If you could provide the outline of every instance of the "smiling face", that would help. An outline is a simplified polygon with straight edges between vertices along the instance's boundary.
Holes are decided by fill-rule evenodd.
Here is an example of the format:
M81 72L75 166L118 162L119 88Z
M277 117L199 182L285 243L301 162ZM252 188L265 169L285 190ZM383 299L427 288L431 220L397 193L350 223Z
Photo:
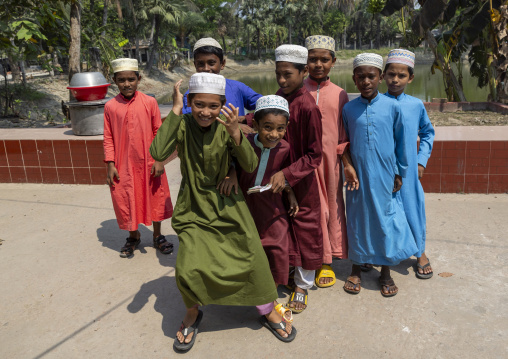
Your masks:
M221 62L218 56L214 54L210 53L196 53L194 59L194 65L197 73L205 72L209 73L220 74L220 71L224 69L226 61L225 59Z
M264 148L273 148L281 141L285 134L288 122L287 117L282 114L278 113L269 112L263 116L260 120L256 120L253 122L254 126L254 129L258 131L258 140L262 143Z
M198 125L204 128L209 127L216 119L220 114L221 109L223 104L221 101L221 96L214 94L199 93L197 94L192 94L189 102L191 107L192 115Z
M388 65L384 73L384 78L386 82L388 89L389 94L394 96L398 96L403 93L405 88L407 84L412 82L414 78L414 74L410 74L408 66L403 64L393 63Z
M380 70L376 67L372 66L358 66L354 71L353 77L353 81L363 97L369 100L371 100L376 97L379 84L381 84L383 77Z
M309 50L308 59L308 63L309 75L314 81L319 82L327 78L330 71L332 67L336 62L336 58L332 57L331 52L325 49L313 49Z
M282 61L278 61L280 62L276 62L276 72L275 70L277 81L279 86L282 90L285 95L291 95L303 86L303 81L307 73L307 66L302 70L297 69L293 63Z
M115 83L118 87L120 92L125 98L130 99L133 97L137 89L139 83L141 79L141 75L136 75L136 72L132 71L122 71L115 73L113 79Z

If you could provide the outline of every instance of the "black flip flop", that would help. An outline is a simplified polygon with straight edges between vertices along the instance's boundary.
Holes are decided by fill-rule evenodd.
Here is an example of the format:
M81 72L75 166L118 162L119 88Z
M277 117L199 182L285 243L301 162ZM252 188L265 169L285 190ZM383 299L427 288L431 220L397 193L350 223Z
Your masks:
M189 327L185 327L181 330L184 337L184 342L181 344L176 335L175 338L173 348L178 351L182 352L186 352L190 350L193 346L195 342L198 332L198 328L203 316L203 312L199 310L198 316L195 322ZM185 339L192 333L194 333L193 337L189 343L185 343ZM182 324L183 327L183 321Z
M279 329L286 331L286 325L284 321L277 323L269 322L265 316L261 316L259 320L261 324L272 332L277 338L278 339L284 342L288 343L294 340L296 336L297 332L296 328L293 325L291 333L290 335L289 333L287 338L285 338L279 334L276 330Z
M420 270L424 271L424 269L430 266L430 260L427 258L428 259L428 263L423 266L421 266L417 261L416 263L415 270L415 274L417 278L422 279L429 279L433 276L433 272L427 273L428 274L423 273L419 273L418 269L422 269Z

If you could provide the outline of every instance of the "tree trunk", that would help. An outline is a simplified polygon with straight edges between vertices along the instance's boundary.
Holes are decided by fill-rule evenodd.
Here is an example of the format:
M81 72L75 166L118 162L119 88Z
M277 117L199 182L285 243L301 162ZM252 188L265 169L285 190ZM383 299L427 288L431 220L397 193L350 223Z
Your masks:
M227 52L227 48L225 40L225 36L223 35L221 35L221 37L223 44L223 53L226 54Z
M81 9L80 2L76 0L71 3L70 14L70 34L69 57L69 82L73 75L80 72L80 49L81 41L80 43L81 27Z
M26 85L26 73L25 64L23 60L22 60L20 61L19 62L19 66L21 71L22 77L22 81L23 85Z
M290 21L289 26L288 32L289 38L289 44L292 44L292 25Z
M122 9L120 2L120 0L116 0L115 3L116 3L116 7L119 20L123 20L123 16Z
M102 64L100 56L100 52L99 48L95 47L91 47L89 48L90 66L89 71L98 72L102 72Z
M450 67L448 63L446 63L442 55L437 50L438 45L434 37L428 29L425 35L426 35L426 39L435 57L435 59L443 70L443 75L449 101L458 101L465 102L467 101L463 91L462 87L457 80L453 71Z
M106 33L106 31L104 27L107 25L108 11L108 6L109 0L104 0L104 7L103 12L102 23L103 31L101 32L101 36L104 37Z
M379 13L375 16L377 16L377 24L376 41L376 49L378 49L380 48L380 44L381 28L381 16Z
M154 63L156 54L158 49L158 40L161 20L159 15L154 16L155 20L154 22L155 28L153 42L152 50L151 51L145 72L147 74L149 74Z
M239 24L238 16L236 16L235 19L235 47L234 52L235 56L237 55L238 43Z
M149 39L149 43L152 44L153 40L154 33L156 22L156 17L157 17L155 14L152 20L152 26Z
M13 82L19 82L21 79L21 74L18 66L17 63L12 55L12 54L9 50L7 53L8 62L10 66L12 78Z
M250 35L250 31L248 25L247 28L247 54L250 55L251 53Z
M261 60L261 52L260 35L260 29L259 27L255 30L257 30L257 48L258 60Z

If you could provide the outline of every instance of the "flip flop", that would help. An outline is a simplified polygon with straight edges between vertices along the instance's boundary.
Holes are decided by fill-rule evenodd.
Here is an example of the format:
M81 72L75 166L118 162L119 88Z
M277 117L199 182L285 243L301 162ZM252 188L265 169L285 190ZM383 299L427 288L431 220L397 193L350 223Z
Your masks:
M173 348L178 351L182 352L186 352L190 350L193 346L195 342L198 332L198 328L203 316L203 312L199 310L198 316L195 322L189 327L184 327L183 321L180 329L184 337L184 342L181 344L176 335L175 338ZM192 333L194 333L193 337L189 343L185 343L185 339Z
M352 288L356 288L358 285L359 290L357 291L353 289L347 289L344 284L343 288L347 293L354 294L358 294L361 290L361 278L360 278L356 276L349 276L347 279L345 284L348 282L352 283L355 286Z
M284 342L288 343L294 340L296 336L297 332L296 328L292 326L292 330L290 335L289 333L287 338L285 338L279 334L276 330L276 329L280 329L284 331L286 331L286 326L284 322L284 321L277 323L269 322L266 318L265 316L261 316L259 320L262 325L263 326L270 330L278 339Z
M428 263L423 266L421 266L417 261L416 263L415 270L415 274L417 278L422 279L430 279L433 275L433 271L430 271L432 272L426 274L422 273L419 273L418 269L422 269L420 270L424 271L424 269L431 266L430 264L430 260L427 258L428 259Z
M381 279L380 277L379 282L380 286L381 284L381 291L380 289L381 294L385 297L391 297L395 296L398 292L398 287L397 290L393 293L385 293L383 290L384 287L390 287L395 286L394 280L392 278L386 279Z
M286 303L286 308L290 309L293 313L297 314L302 312L307 308L308 298L308 293L305 289L305 293L301 293L293 291L287 304ZM289 304L290 302L299 303L301 303L305 305L305 309L298 310L294 307L290 307Z
M274 308L276 312L280 314L285 322L290 323L294 322L293 321L293 318L291 309L285 307L282 303L278 303ZM285 315L288 311L290 313L290 317L288 320Z
M332 286L336 283L336 279L335 274L331 266L323 264L322 266L316 273L315 281L315 285L320 288L327 288ZM325 284L322 284L319 282L321 278L330 278L334 279L329 283Z

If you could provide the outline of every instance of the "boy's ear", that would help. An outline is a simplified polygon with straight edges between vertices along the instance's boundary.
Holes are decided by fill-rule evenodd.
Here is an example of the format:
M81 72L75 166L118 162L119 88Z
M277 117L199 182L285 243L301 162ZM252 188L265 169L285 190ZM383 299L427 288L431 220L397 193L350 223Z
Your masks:
M220 68L221 71L224 70L226 63L226 58L224 58L221 64L221 70Z
M408 83L411 83L413 80L415 76L413 73L409 78Z
M140 82L142 78L142 76L140 73L138 76L138 81Z
M379 83L382 83L382 81L384 77L384 73L381 73L379 79Z
M259 132L258 129L258 124L256 120L254 119L252 120L253 128L258 132Z

